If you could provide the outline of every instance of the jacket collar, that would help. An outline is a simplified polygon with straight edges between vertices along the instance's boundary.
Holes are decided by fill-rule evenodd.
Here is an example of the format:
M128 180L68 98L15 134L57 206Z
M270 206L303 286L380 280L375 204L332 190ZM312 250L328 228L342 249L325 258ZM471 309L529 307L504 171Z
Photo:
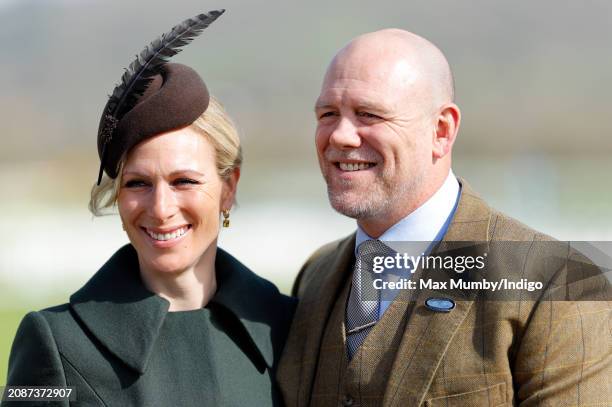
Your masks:
M415 307L407 316L406 326L411 328L405 332L396 354L389 380L389 384L385 391L382 406L421 405L437 369L451 341L473 306L478 290L420 290L415 293ZM489 230L492 214L490 207L479 197L463 179L459 179L462 188L458 205L443 241L434 250L440 253L459 247L457 242L465 242L461 252L476 255L486 253L486 246L490 240ZM455 309L448 313L431 312L424 307L425 301L431 297L455 298ZM414 278L430 278L443 281L452 278L448 272L417 270ZM462 278L477 279L480 275L479 271L473 270L468 273L464 273ZM402 392L397 390L410 388L412 392Z
M325 248L326 253L319 257L314 256L307 262L302 270L297 292L299 301L288 338L276 377L281 388L286 405L299 406L305 406L310 404L311 393L320 354L322 341L333 307L345 283L350 277L354 260L355 232L349 236ZM307 275L303 273L305 268L310 268Z
M113 354L133 369L141 374L145 372L153 348L169 308L169 302L146 289L140 277L137 254L133 246L128 244L117 251L83 287L70 297L70 304L76 314L97 340ZM273 364L273 351L270 339L270 326L262 321L268 320L265 313L270 311L265 307L253 306L254 297L261 301L262 296L260 291L266 289L265 284L269 284L254 274L225 251L217 249L216 263L218 290L211 302L223 306L241 323L256 349L269 368Z
M293 325L283 356L277 377L288 405L308 405L315 376L322 338L336 299L350 275L354 258L355 233L338 242L335 249L308 266L315 268L309 275L306 288L301 288L302 293L294 320L300 322L304 327L299 329ZM458 309L451 313L434 315L426 312L412 312L407 316L409 323L423 328L423 332L427 332L429 341L419 341L420 336L411 336L415 332L412 327L399 347L389 383L401 383L387 388L383 405L393 404L397 388L419 389L413 400L415 405L419 405L422 397L428 386L439 361L461 321L465 318L472 304L471 297L475 293L469 293L465 301L458 302ZM486 242L490 240L489 231L491 210L463 179L458 178L461 188L458 204L448 229L438 250L444 250L447 243L459 241ZM419 361L427 368L427 372L419 372L420 375L404 374L413 351ZM427 330L429 321L434 321L436 329ZM423 342L436 345L423 346ZM421 304L425 301L425 297L420 297ZM415 382L407 384L411 379Z
M217 249L215 266L217 282L217 291L211 302L225 307L240 321L268 368L272 367L274 359L274 351L271 339L272 331L270 323L265 322L271 320L271 316L278 314L278 302L273 299L272 287L275 295L280 295L274 286L269 282L258 276L232 256L221 249Z
M491 208L486 204L463 178L457 177L461 186L461 190L458 204L448 229L443 239L445 241L461 241L484 242L490 241L489 231L492 214Z

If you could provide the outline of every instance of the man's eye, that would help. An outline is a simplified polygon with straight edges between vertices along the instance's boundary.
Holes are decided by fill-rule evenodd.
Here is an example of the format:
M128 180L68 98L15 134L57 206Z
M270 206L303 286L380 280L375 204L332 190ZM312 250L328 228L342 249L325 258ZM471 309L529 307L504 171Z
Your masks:
M143 181L139 180L130 180L125 183L125 187L128 188L135 188L144 187L148 185Z
M358 116L370 119L381 119L381 117L375 114L368 112L358 112L357 114Z
M324 112L319 115L319 119L323 119L329 117L331 117L335 115L335 112L331 111L327 111L329 112Z

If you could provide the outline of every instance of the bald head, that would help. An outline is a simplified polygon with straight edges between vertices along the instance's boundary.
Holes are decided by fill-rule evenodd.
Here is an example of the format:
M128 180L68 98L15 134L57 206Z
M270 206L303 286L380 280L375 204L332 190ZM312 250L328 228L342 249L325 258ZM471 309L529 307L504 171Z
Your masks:
M341 213L357 219L361 227L372 237L380 236L384 231L427 201L441 186L450 174L452 147L458 131L460 120L460 110L453 102L453 79L447 60L438 48L420 36L399 29L387 29L359 36L339 51L328 68L315 108L317 119L316 144L320 167L328 186L328 193L332 206Z
M421 103L428 99L435 107L454 101L454 87L452 73L447 60L440 50L433 44L422 37L401 29L384 29L357 37L338 52L332 61L328 69L323 86L328 82L342 75L366 77L399 89L410 85L413 96L422 96Z

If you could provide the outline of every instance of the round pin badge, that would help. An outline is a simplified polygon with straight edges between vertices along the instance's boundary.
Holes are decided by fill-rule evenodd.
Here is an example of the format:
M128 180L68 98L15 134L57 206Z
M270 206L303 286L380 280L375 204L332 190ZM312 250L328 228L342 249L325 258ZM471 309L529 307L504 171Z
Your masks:
M449 312L455 308L455 303L452 299L444 298L428 298L425 302L426 307L433 311L438 312Z

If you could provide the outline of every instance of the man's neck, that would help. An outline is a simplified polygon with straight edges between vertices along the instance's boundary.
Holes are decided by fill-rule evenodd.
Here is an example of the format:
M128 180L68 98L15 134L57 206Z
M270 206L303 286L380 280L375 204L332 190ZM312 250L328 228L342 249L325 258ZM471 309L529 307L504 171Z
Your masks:
M358 220L358 226L370 238L379 239L389 231L400 228L401 231L396 230L390 234L394 236L400 236L402 240L433 240L448 216L453 210L458 196L459 184L451 170L440 183L437 188L427 195L427 199L421 199L419 205L405 208L394 213L389 213L375 219L366 219Z

